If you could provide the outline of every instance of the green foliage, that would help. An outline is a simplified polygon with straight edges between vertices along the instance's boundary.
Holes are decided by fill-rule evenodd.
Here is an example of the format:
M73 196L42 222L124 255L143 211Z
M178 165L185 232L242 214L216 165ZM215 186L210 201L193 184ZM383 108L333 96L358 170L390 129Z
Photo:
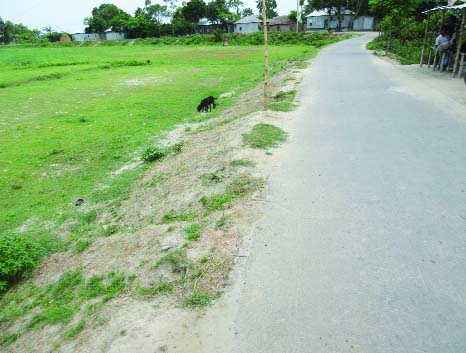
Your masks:
M169 147L159 147L155 146L147 148L143 153L141 157L144 162L153 162L161 159L171 153L175 153L176 154L181 152L183 145L184 147L184 143L183 141L181 142L173 145Z
M183 273L190 267L190 262L188 258L186 249L177 249L171 251L164 256L160 259L158 261L155 266L156 268L162 265L167 264L171 267L172 271L176 273Z
M153 162L161 159L166 156L168 152L166 148L154 146L146 149L141 156L142 160L145 162Z
M273 125L261 123L254 126L252 132L248 134L244 134L243 137L244 142L252 148L265 149L276 147L280 144L286 141L286 133L282 129L277 127Z
M201 231L203 227L201 224L193 224L191 225L185 229L185 239L191 241L196 241L200 239L201 235Z
M255 178L247 176L242 176L235 179L232 183L227 186L227 193L234 195L235 198L240 198L244 197L253 192L257 190L264 185L264 180L260 178Z
M173 210L172 210L167 214L165 214L162 218L162 223L167 224L168 224L176 222L189 222L195 220L197 217L197 215L193 213L189 213L189 212L178 214Z
M194 292L190 297L185 299L182 303L183 306L187 308L194 309L199 309L207 306L210 305L215 298L215 296L209 293L198 292Z
M0 346L6 346L14 342L20 337L20 333L16 332L15 333L4 335L6 336L0 336Z
M246 196L261 187L264 183L263 179L256 178L252 178L247 176L242 176L235 179L232 183L227 186L225 193L221 194L213 195L209 197L203 196L200 201L204 208L211 212L221 210L225 208L232 203L238 199Z
M224 230L228 228L231 222L231 217L225 214L222 214L222 215L218 221L216 223L216 229Z
M271 19L272 18L278 16L278 14L276 10L277 8L277 4L276 0L266 0L266 13L267 19ZM260 16L264 15L263 14L263 5L262 0L256 0L256 6L259 11Z
M151 287L148 287L150 288L138 286L137 289L138 294L142 295L143 296L153 296L164 295L172 293L173 289L173 285L170 283L161 283Z
M92 240L88 239L82 239L77 242L76 247L75 249L77 253L81 253L85 251L92 243Z
M245 167L255 167L256 165L257 164L253 161L244 159L239 159L237 160L232 160L230 163L230 165L234 166Z
M7 288L8 283L15 281L26 276L30 271L36 267L39 259L44 252L44 249L35 241L26 235L22 234L8 234L0 237L0 292Z
M76 336L84 330L86 326L86 321L84 320L80 320L79 323L67 330L63 333L63 336L66 338L71 340L72 339L76 338Z
M210 211L215 211L223 209L225 206L233 202L235 198L234 199L234 195L228 193L224 193L226 194L215 195L208 197L205 196L200 199L200 201L203 206L204 207Z

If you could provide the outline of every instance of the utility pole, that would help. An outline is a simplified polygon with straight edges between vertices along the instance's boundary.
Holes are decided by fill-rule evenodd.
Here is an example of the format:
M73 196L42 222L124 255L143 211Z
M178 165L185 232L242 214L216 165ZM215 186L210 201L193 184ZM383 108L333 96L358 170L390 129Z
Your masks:
M263 21L264 37L265 56L264 75L264 111L268 111L268 68L269 64L268 39L267 16L267 7L266 0L262 0L263 9L262 10Z
M297 0L297 8L296 17L297 15L296 22L297 20L296 27L297 25L296 30L297 34L299 31L299 22L300 18L299 7L299 0Z

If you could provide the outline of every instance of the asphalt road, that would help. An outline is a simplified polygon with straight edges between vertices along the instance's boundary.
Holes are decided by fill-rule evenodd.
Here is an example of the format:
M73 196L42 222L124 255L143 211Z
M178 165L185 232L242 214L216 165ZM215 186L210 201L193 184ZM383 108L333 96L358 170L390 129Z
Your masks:
M328 353L332 352L385 353L466 353L466 107L439 95L423 93L422 84L404 79L391 66L366 52L362 46L369 38L364 37L330 46L317 57L303 83L299 96L301 107L296 115L290 143L284 147L282 164L272 174L263 218L254 237L236 298L237 310L233 317L224 316L218 320L231 321L232 340L221 343L214 333L219 351L243 353Z

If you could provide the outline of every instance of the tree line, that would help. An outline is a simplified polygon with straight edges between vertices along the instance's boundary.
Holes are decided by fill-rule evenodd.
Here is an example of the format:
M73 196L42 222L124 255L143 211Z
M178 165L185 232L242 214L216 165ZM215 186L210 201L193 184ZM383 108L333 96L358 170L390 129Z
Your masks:
M154 3L150 0L146 0L143 7L138 7L134 14L130 14L110 3L104 3L93 9L89 17L84 18L85 33L100 33L110 30L125 33L128 38L138 38L185 35L195 33L197 24L201 18L207 18L212 24L224 24L229 21L234 21L254 14L253 8L245 8L242 0L190 0L179 6L177 0L163 0L162 4ZM351 10L354 16L372 14L385 22L392 20L392 30L401 29L406 20L411 18L418 10L444 3L448 0L298 0L299 11L295 10L288 15L291 20L304 23L308 14L315 10L328 9L331 16L335 16L341 23L345 10ZM0 17L0 43L19 43L49 41L58 41L61 34L53 30L49 25L41 30L30 29L21 24L15 24L10 21L3 21ZM267 18L277 17L277 0L266 0L267 6ZM260 18L262 14L262 0L256 0L257 12Z

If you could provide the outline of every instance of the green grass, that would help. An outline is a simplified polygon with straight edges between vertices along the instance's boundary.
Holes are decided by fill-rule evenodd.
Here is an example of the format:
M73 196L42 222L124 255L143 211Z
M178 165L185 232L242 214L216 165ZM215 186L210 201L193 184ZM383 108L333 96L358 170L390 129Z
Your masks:
M185 239L189 241L196 241L200 239L201 235L201 231L203 227L203 225L201 224L195 223L186 228L185 229Z
M200 202L205 209L209 212L213 212L225 209L226 208L235 201L244 197L256 190L260 188L264 184L264 180L259 178L254 178L247 176L240 176L227 186L225 192L221 194L216 194L209 196L203 196L200 200Z
M63 333L63 336L68 339L71 340L75 338L77 338L75 337L84 330L86 326L86 321L84 320L80 320L79 323L67 330Z
M183 306L190 309L199 309L207 306L211 304L213 302L212 301L217 297L209 293L198 292L194 292L191 296L187 298L182 302L182 306Z
M282 129L270 124L261 123L254 126L252 132L248 134L243 134L243 139L246 145L248 145L253 148L260 149L266 149L276 147L280 144L286 141L286 133Z
M92 305L96 308L101 306L104 302L114 298L132 286L133 277L122 274L109 273L105 276L92 276L86 280L81 269L64 273L57 282L44 286L25 286L16 291L12 291L0 298L0 326L9 327L17 320L25 316L32 311L36 312L26 323L26 329L35 329L54 324L67 325L72 321L86 302L90 300L99 300ZM85 324L83 317L79 323L63 332L65 338L73 338L83 330Z
M255 167L256 165L257 164L253 161L244 159L241 159L237 160L232 160L230 163L231 166L246 167Z
M55 218L57 210L73 212L69 204L78 198L89 199L97 183L113 183L115 179L125 179L126 175L116 178L108 178L109 173L132 159L134 151L146 149L153 144L153 137L179 123L200 120L195 108L202 97L229 91L233 88L240 92L260 83L262 71L262 50L258 47L235 47L157 48L133 45L135 46L105 47L0 48L0 83L8 87L0 89L0 105L2 109L0 120L0 137L2 144L0 155L0 187L1 197L0 231L8 232L34 216L43 222ZM271 47L271 62L273 66L292 58L309 57L315 53L312 48L301 46ZM234 101L234 97L221 99L218 109L210 116L215 116ZM151 65L133 65L133 61L142 62L151 59ZM37 80L48 75L53 79ZM110 65L109 69L101 69L101 65Z
M190 262L188 258L186 249L176 249L169 252L156 262L155 267L157 268L162 265L166 264L169 265L174 273L183 273L190 267Z

